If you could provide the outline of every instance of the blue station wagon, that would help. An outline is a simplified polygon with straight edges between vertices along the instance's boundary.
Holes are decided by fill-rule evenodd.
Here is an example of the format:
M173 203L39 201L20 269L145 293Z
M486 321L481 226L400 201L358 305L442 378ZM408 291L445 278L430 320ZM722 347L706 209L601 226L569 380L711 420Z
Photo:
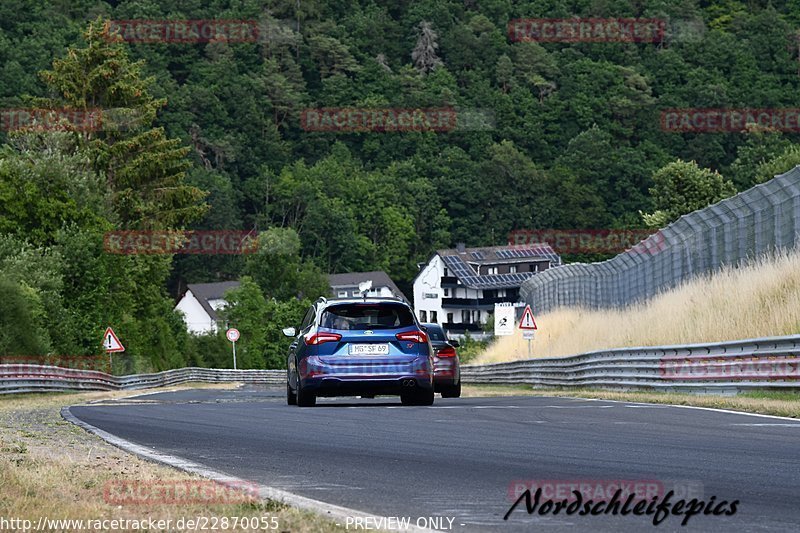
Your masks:
M399 395L403 405L432 405L434 400L433 378L434 374L433 351L428 335L418 322L410 306L399 300L386 298L344 299L327 300L321 297L307 312L298 332L294 327L283 329L284 334L294 338L287 359L287 404L305 407L315 406L317 397L340 396L352 396L373 397L377 395Z

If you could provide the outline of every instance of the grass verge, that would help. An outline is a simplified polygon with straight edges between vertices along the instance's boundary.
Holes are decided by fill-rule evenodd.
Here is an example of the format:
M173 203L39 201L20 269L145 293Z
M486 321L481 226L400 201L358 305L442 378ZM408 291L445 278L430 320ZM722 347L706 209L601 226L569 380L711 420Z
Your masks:
M710 274L696 277L647 301L620 309L598 309L560 308L536 317L538 329L532 342L532 358L568 356L602 349L713 342L771 336L800 334L800 250L792 252L760 257L739 267L727 267ZM521 330L512 335L498 338L473 361L478 364L528 359L528 342L523 339Z
M131 395L130 391L120 392L52 393L0 397L0 516L32 521L34 528L42 516L50 519L155 521L172 520L170 527L143 527L139 531L178 531L191 529L175 527L179 519L207 520L207 528L220 531L264 531L265 522L269 531L320 532L337 529L334 523L312 513L301 511L273 501L247 501L246 495L223 489L200 477L146 461L116 448L61 418L60 409L64 406ZM164 498L158 487L165 487L185 496ZM46 531L77 531L76 526L52 525ZM132 527L113 527L108 524L101 529L119 531L137 531ZM266 516L266 522L248 521L248 527L242 527L241 520L245 518L261 520ZM121 495L125 501L136 500L140 502L119 505ZM188 387L183 385L157 391L180 390ZM220 385L187 385L195 387L220 387ZM232 527L234 517L239 517L236 528ZM227 528L222 521L223 517L229 517ZM126 483L124 491L120 492L120 482Z
M800 418L800 394L790 392L755 391L732 396L706 395L696 395L683 393L634 391L624 392L584 389L534 389L526 385L463 385L462 395L466 397L536 396L575 397L648 403L681 405L705 407L796 418Z

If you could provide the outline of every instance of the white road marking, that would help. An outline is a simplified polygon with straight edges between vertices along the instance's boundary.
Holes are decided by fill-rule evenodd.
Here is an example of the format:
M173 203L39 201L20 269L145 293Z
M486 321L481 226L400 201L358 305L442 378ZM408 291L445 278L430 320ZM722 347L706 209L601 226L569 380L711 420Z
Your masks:
M545 408L568 409L587 409L585 408L593 409L600 408L598 409L607 408L611 408L615 406L593 406L595 405L589 406L563 406L550 405L546 406L541 406Z
M661 406L687 409L704 410L708 411L747 416L767 418L800 422L797 418L786 417L782 416L762 414L708 407L668 404L658 404L642 402L636 402L637 404L645 406L652 406L656 405ZM589 398L582 398L585 401L623 403L631 403L631 402L619 400L609 400ZM582 399L580 398L573 398L576 399Z
M800 427L800 423L796 423L792 424L788 423L734 423L730 425L737 426L751 426L756 427L771 426L794 427Z

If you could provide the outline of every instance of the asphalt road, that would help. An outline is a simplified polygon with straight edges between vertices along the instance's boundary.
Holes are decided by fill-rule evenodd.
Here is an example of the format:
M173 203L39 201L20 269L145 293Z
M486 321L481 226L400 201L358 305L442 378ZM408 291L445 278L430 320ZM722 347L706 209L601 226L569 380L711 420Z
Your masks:
M124 439L199 463L218 471L322 501L385 517L453 517L453 531L541 530L552 531L788 531L800 528L800 422L665 406L537 397L437 399L433 407L403 407L392 399L320 399L318 407L302 409L285 405L283 391L249 387L238 390L195 390L139 396L135 399L72 407L71 412L80 419ZM541 480L549 488L569 491L569 482L582 481L585 487L614 487L612 481L651 483L652 490L676 489L676 499L697 497L705 501L740 500L733 516L696 515L682 528L680 516L669 516L656 528L651 516L528 514L522 502L505 522L503 518L513 502L512 489L522 480Z

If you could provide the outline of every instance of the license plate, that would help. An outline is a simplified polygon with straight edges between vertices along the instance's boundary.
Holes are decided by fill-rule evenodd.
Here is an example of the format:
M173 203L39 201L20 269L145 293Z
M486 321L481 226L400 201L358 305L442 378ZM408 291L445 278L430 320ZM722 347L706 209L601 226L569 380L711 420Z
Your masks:
M389 355L389 344L374 344L352 344L348 345L348 351L349 355Z

